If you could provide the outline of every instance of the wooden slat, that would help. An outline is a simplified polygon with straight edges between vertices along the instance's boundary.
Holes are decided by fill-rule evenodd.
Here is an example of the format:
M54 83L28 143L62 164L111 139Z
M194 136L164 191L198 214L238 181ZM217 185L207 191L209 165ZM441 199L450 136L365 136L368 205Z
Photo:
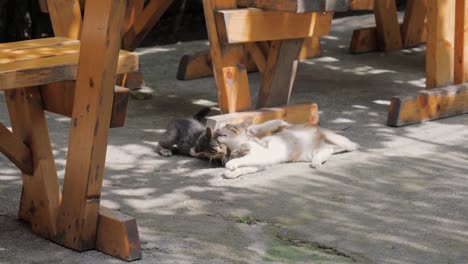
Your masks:
M79 52L79 42L75 40L75 43L67 43L59 44L52 46L36 48L25 49L4 51L5 50L0 50L0 64L5 64L14 62L39 59L44 58L49 58L67 54L73 54Z
M267 10L283 11L297 13L317 12L334 11L347 11L349 5L348 0L279 0L237 0L238 6L245 7L252 7Z
M401 126L431 120L467 113L468 113L468 84L463 84L461 85L420 91L418 95L414 96L400 97L393 97L391 103L387 123L390 126Z
M97 231L98 213L103 177L108 135L112 108L113 94L120 42L120 34L123 24L126 0L87 1L81 43L80 60L74 99L64 183L64 193L57 223L58 231L56 240L68 247L79 251L88 250L95 247ZM101 27L94 27L97 23Z
M142 258L141 245L136 220L119 212L108 209L101 206L99 210L99 216L97 232L97 236L96 249L102 252L119 258L126 261L133 261Z
M259 72L263 74L265 70L266 64L266 54L264 54L262 50L258 44L256 43L247 43L246 42L245 47L247 51L252 58L256 65Z
M281 119L291 123L305 123L318 124L319 120L319 116L318 109L316 104L297 104L299 105L294 105L272 108L265 108L253 111L240 112L221 115L208 117L207 120L207 126L213 129L217 129L226 125L240 123L247 120L252 120L254 125L275 119Z
M56 222L60 198L60 192L58 179L46 121L42 106L42 102L38 88L32 87L5 91L5 95L12 128L14 136L24 143L31 151L32 157L33 171L32 175L23 174L23 189L20 206L19 217L21 219L30 222L33 232L45 238L53 238L56 233Z
M301 50L300 57L301 60L311 58L317 57L321 56L322 52L321 46L320 39L319 37L311 37L313 38L309 38L305 39L304 43Z
M401 27L401 31L403 44L404 47L413 47L421 44L426 41L426 24L425 22L427 10L427 0L407 0L405 14L403 23Z
M63 81L72 80L76 79L77 72L78 54L75 53L57 56L33 60L21 61L5 64L0 64L0 90L13 89L19 87L34 86ZM138 55L125 51L120 51L118 70L119 74L137 70L138 68Z
M148 3L135 21L133 26L124 34L122 41L122 49L133 51L139 46L146 36L156 24L172 3L172 0L152 0L148 2Z
M456 3L455 31L455 51L454 84L460 84L468 81L468 1L464 0L457 0Z
M380 50L386 51L398 49L402 49L402 43L399 22L398 24L398 19L396 5L396 0L379 0L375 2L374 8L375 20L376 18L377 37Z
M428 29L427 38L426 65L426 88L431 89L436 87L440 87L452 84L454 80L454 42L455 20L455 1L451 0L428 0L428 10L427 25Z
M352 10L373 10L374 6L374 3L376 0L349 0L349 9ZM377 0L378 1L380 0Z
M302 38L312 37L314 30L316 13L308 13L300 14L272 11L265 11L257 9L248 8L246 9L224 10L217 12L216 17L218 23L218 27L220 39L223 43L240 43L262 41L280 40Z
M243 46L239 44L228 45L224 45L219 41L218 34L219 25L216 24L215 17L215 9L222 9L236 8L235 0L203 0L205 17L210 44L210 48L218 94L219 102L222 113L234 112L249 109L251 106L251 99L249 86L247 77L246 60Z
M69 38L61 37L53 37L51 38L46 38L30 40L20 41L16 42L0 43L0 50L3 52L15 51L20 50L26 50L32 48L36 48L47 47L56 45L60 45L73 44L77 41Z
M0 153L4 154L8 159L20 169L23 174L32 175L33 171L32 157L30 149L20 140L11 133L9 129L5 127L1 122L0 125Z
M79 0L47 0L48 8L54 32L55 36L66 37L73 39L79 39L81 31L82 23L81 11L80 4Z
M44 110L62 115L68 117L72 116L73 103L76 81L66 81L65 82L55 83L43 86L40 87L41 94L43 102ZM129 89L123 87L115 86L114 89L114 97L112 110L110 128L123 127L125 123L127 109L129 96Z
M272 107L283 105L287 105L290 99L296 73L299 57L304 39L294 39L296 40L274 41L272 42L265 71L258 98L257 108Z

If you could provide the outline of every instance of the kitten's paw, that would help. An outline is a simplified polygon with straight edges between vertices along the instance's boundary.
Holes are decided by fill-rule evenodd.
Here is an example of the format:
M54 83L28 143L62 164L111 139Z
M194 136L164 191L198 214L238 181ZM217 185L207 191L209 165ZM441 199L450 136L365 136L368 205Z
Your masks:
M240 175L237 170L226 170L223 174L223 178L228 179L234 179L239 177Z
M158 148L158 152L161 156L166 157L171 157L173 153L172 152L171 150L167 149L160 148L159 150Z
M321 167L323 163L321 160L312 160L311 164L309 166L312 168L317 169Z
M239 166L237 161L235 160L231 160L227 162L225 166L227 169L232 171L238 168L238 166Z

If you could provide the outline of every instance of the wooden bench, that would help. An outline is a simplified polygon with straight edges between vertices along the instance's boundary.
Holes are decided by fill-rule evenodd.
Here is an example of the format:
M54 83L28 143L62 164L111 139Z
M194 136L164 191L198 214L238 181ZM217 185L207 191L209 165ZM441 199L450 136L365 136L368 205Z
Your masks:
M66 247L81 251L96 249L125 260L141 259L140 241L135 219L99 206L104 172L108 133L111 125L112 114L124 113L126 107L125 90L115 87L116 75L138 70L138 56L126 51L119 51L126 4L125 0L87 1L83 23L70 26L68 30L81 36L80 41L70 38L59 37L11 43L0 44L0 91L4 91L13 132L0 124L0 152L4 154L22 171L23 186L19 214L19 218L30 223L34 233ZM45 116L44 110L50 110L71 117L68 152L62 193L59 183ZM60 16L74 15L81 18L79 2L48 0L48 6L60 7ZM52 19L57 18L51 13Z

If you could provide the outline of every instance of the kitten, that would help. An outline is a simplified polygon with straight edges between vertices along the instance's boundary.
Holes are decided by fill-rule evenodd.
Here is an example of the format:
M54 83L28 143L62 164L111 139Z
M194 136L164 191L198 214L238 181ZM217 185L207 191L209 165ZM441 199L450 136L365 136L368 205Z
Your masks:
M168 157L173 156L173 150L183 155L207 159L224 159L227 153L227 148L213 137L213 134L210 128L206 128L201 122L211 110L208 106L202 109L191 118L184 118L171 121L168 125L164 134L163 134L158 146L157 151L161 156Z
M226 171L223 177L230 178L236 178L242 175L253 173L264 169L265 166L290 162L299 162L304 161L311 162L310 166L314 168L320 167L332 154L344 151L352 151L357 149L358 145L346 138L331 131L309 124L303 124L293 125L281 120L272 120L261 124L252 126L249 121L236 125L228 125L220 129L216 132L218 141L226 145L233 153L239 149L244 156L232 159L226 163ZM254 139L256 135L263 135L275 132L260 139L261 145Z

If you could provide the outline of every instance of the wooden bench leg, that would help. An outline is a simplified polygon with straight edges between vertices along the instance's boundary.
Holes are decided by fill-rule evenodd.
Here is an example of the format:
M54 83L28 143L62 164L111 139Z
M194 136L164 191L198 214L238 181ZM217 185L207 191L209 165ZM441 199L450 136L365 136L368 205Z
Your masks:
M6 100L14 135L25 143L31 150L33 162L33 174L29 175L23 174L23 189L20 206L19 215L20 219L30 222L34 233L45 238L52 238L56 233L56 220L59 207L60 193L59 184L53 155L46 121L42 105L42 101L38 87L10 90L5 91Z
M258 99L257 108L279 106L288 104L291 94L298 64L299 57L304 40L305 39L294 39L292 40L288 40L274 41L272 42L268 56L266 67Z

